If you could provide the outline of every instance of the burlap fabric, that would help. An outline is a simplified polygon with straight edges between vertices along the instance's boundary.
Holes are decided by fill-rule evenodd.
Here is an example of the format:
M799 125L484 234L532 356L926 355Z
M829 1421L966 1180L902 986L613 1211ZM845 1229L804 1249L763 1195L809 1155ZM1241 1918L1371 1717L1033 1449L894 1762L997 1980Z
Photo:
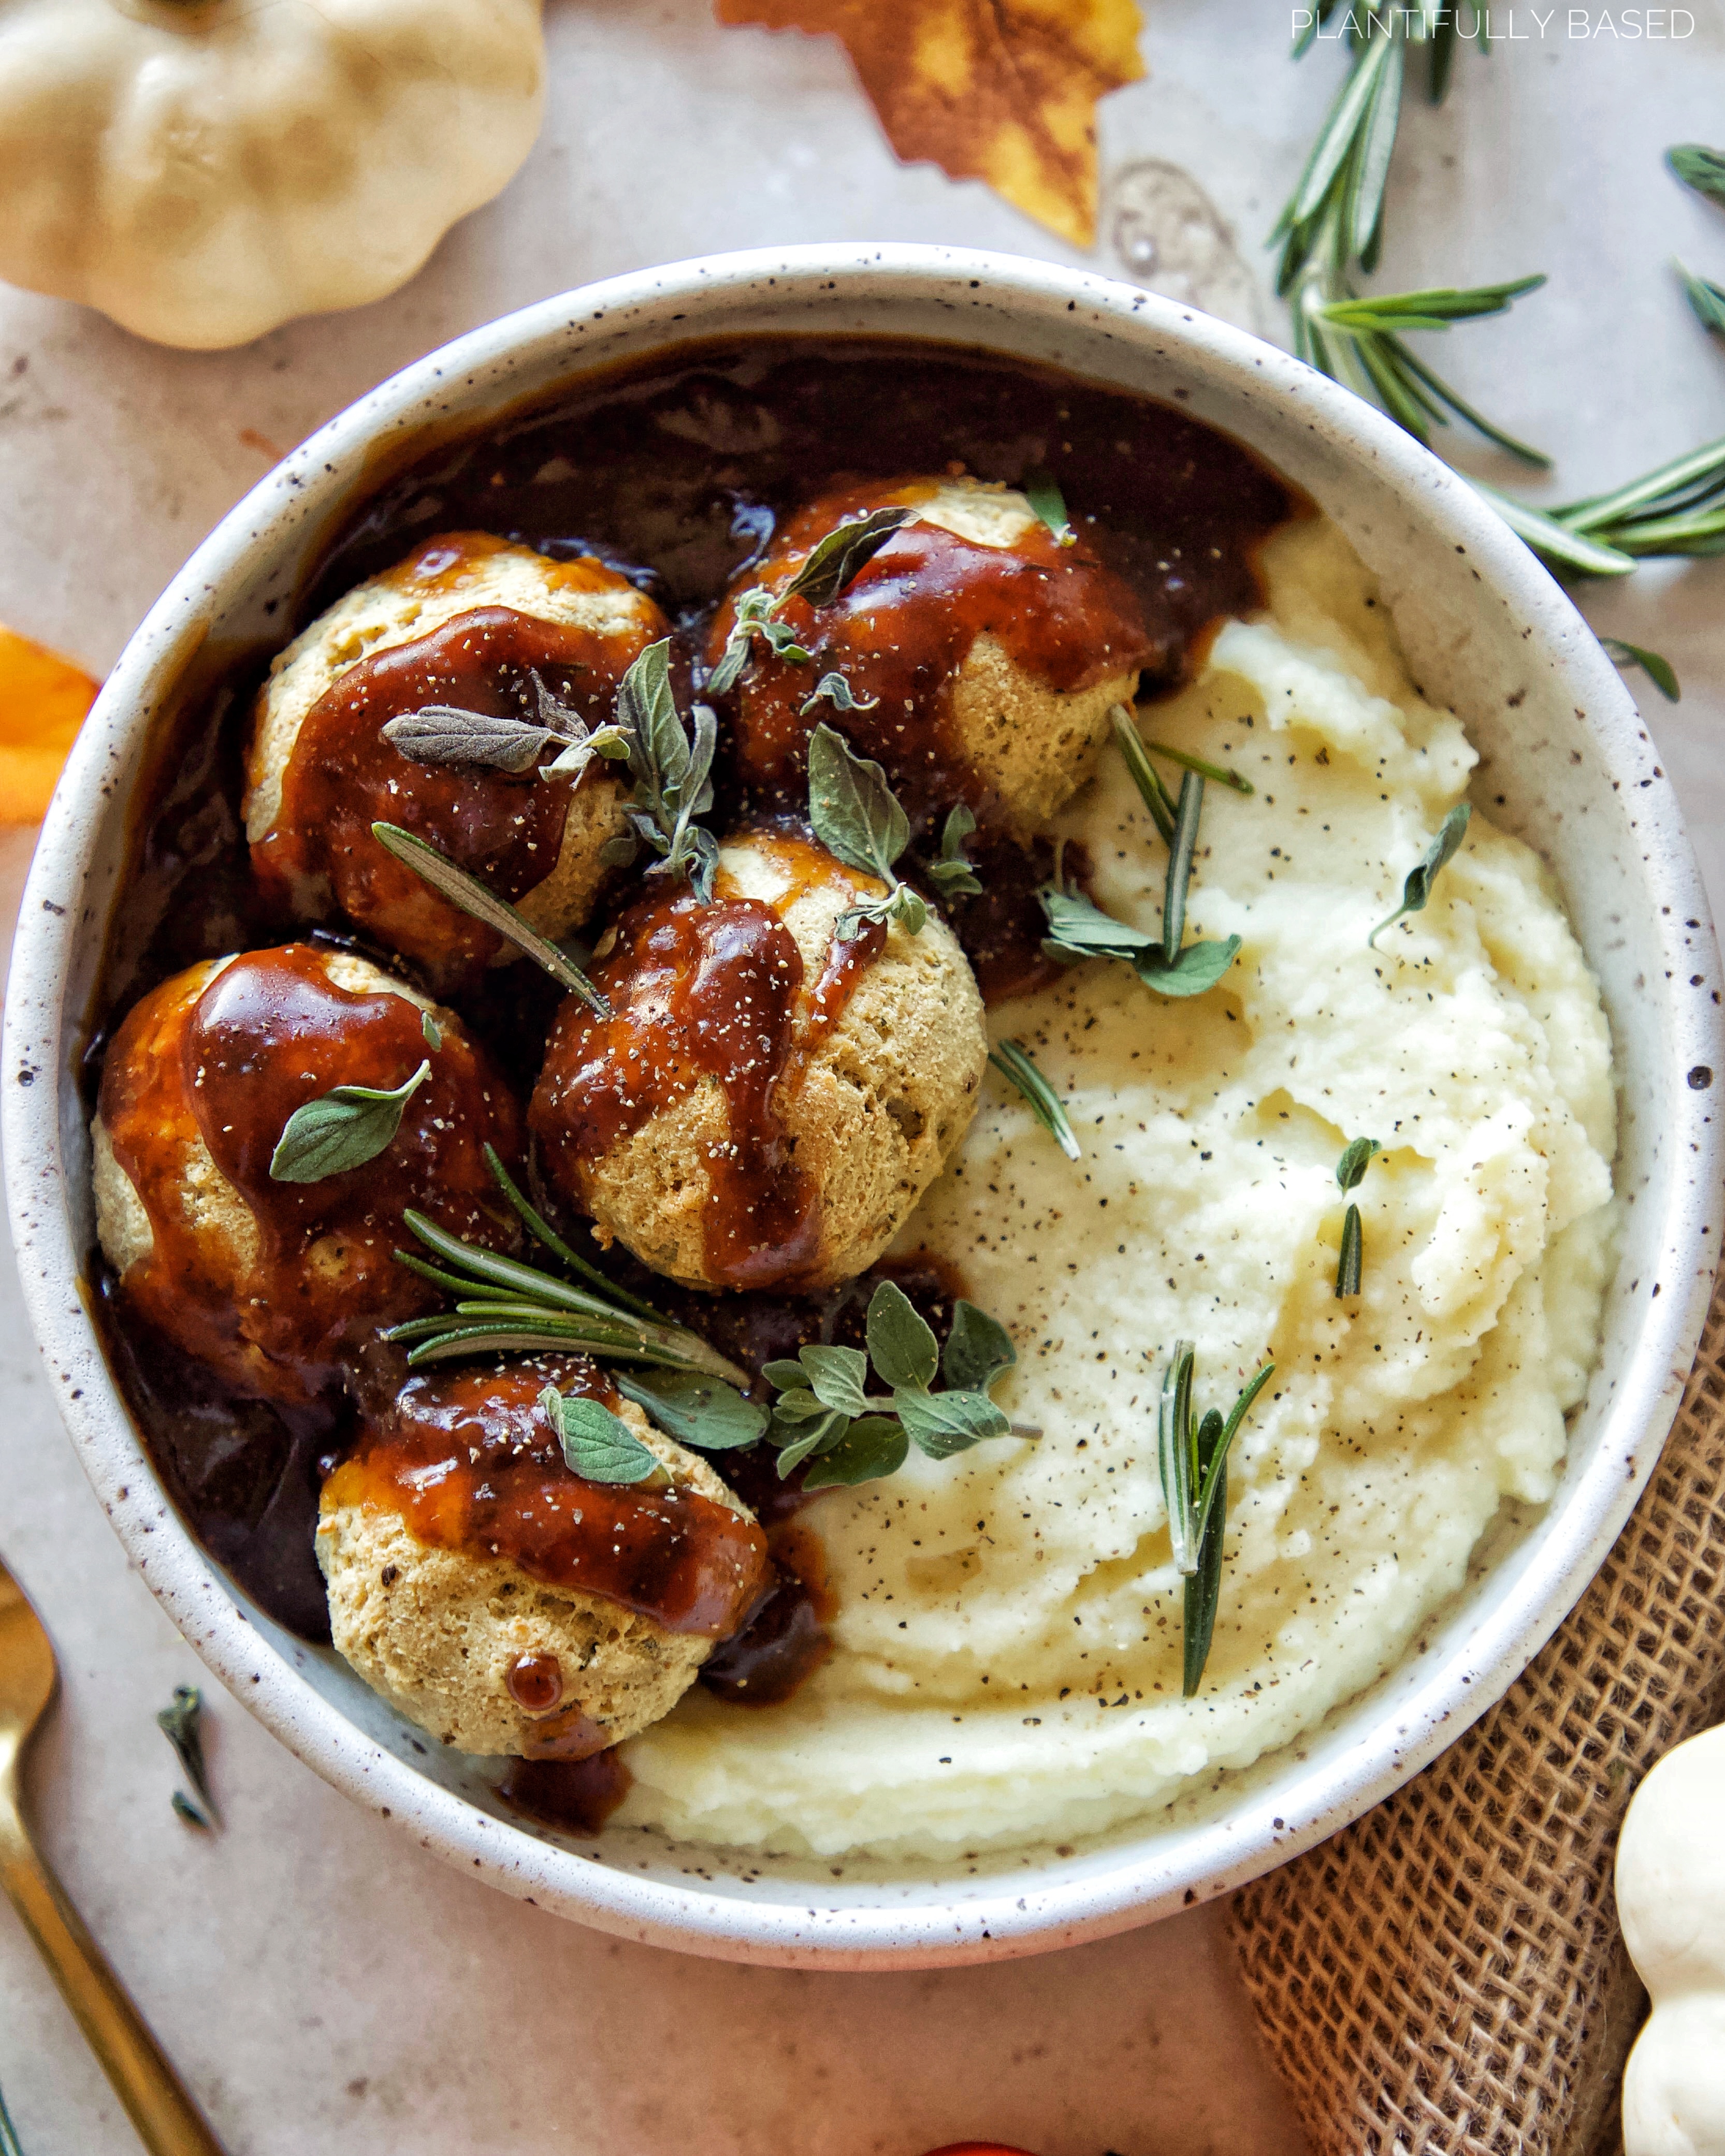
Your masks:
M1622 1814L1641 1776L1671 1745L1715 1719L1725 1650L1725 1275L1721 1276L1692 1375L1658 1470L1600 1573L1559 1632L1500 1704L1404 1789L1328 1842L1241 1891L1230 1909L1230 1930L1264 2037L1319 2156L1576 2156L1615 2143L1617 2082L1644 2004L1615 1925L1610 1873Z

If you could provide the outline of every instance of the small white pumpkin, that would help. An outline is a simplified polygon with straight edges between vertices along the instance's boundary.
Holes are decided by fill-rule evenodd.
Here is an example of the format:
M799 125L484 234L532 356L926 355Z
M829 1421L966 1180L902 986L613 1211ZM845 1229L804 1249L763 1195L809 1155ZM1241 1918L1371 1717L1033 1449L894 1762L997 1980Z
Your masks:
M1630 1804L1620 1840L1615 1877L1618 1912L1626 1945L1653 2002L1653 2014L1634 2047L1625 2073L1623 2102L1625 2156L1725 2156L1725 1725L1675 1747L1649 1774Z
M527 155L542 120L545 62L537 0L0 0L0 279L92 305L137 334L171 346L210 349L249 341L298 314L357 305L393 291L416 273L450 224L499 192Z

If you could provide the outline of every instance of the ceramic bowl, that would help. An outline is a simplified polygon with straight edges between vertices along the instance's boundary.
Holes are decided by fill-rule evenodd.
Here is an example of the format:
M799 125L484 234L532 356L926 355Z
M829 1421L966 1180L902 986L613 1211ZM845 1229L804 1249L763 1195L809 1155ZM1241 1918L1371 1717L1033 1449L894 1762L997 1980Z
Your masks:
M740 1961L856 1968L958 1962L1050 1948L1136 1924L1230 1888L1332 1834L1408 1779L1505 1691L1572 1606L1620 1529L1666 1437L1701 1328L1715 1264L1722 1180L1714 1073L1725 1084L1717 949L1676 798L1625 688L1563 592L1468 485L1367 405L1280 352L1214 320L1142 291L1036 262L924 248L840 245L714 258L619 279L511 315L412 366L329 423L252 491L202 545L127 646L83 731L48 816L18 927L4 1038L4 1141L13 1215L27 1302L74 1444L127 1551L187 1639L237 1697L318 1773L444 1857L512 1892L621 1935ZM675 1844L637 1830L583 1840L533 1831L506 1813L471 1764L412 1732L344 1668L249 1609L166 1502L102 1357L80 1288L95 1239L78 1059L151 725L210 654L280 635L305 571L377 473L428 436L469 427L593 368L700 336L797 330L927 337L1007 352L1158 397L1245 441L1327 510L1379 576L1418 679L1461 714L1482 757L1474 796L1548 859L1605 996L1621 1084L1622 1260L1605 1308L1602 1353L1550 1504L1502 1516L1464 1590L1430 1622L1397 1668L1296 1746L1093 1844L939 1866L807 1866Z

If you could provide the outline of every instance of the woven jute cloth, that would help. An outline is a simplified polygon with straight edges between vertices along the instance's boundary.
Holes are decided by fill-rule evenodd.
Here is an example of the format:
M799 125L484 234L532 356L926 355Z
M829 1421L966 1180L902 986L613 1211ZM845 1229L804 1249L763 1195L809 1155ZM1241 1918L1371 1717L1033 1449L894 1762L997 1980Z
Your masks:
M1717 1718L1725 1639L1725 1279L1722 1274L1684 1401L1654 1477L1603 1568L1572 1615L1503 1701L1406 1788L1328 1842L1240 1892L1229 1924L1263 2035L1318 2156L1581 2156L1615 2145L1617 2082L1644 2005L1616 1926L1610 1877L1621 1816L1642 1776L1670 1746Z

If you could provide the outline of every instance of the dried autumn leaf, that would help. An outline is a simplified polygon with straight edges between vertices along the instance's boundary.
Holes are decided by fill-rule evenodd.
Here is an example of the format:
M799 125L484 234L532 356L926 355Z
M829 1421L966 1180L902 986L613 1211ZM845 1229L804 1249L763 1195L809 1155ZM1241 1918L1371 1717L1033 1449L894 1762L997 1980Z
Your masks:
M835 35L845 44L897 156L904 162L932 161L954 178L980 177L1014 205L1080 248L1094 242L1097 192L1094 107L1102 95L1144 74L1137 44L1142 22L1136 0L714 0L720 22Z
M67 753L98 690L98 683L70 661L4 627L0 627L0 824L32 824L42 819Z

